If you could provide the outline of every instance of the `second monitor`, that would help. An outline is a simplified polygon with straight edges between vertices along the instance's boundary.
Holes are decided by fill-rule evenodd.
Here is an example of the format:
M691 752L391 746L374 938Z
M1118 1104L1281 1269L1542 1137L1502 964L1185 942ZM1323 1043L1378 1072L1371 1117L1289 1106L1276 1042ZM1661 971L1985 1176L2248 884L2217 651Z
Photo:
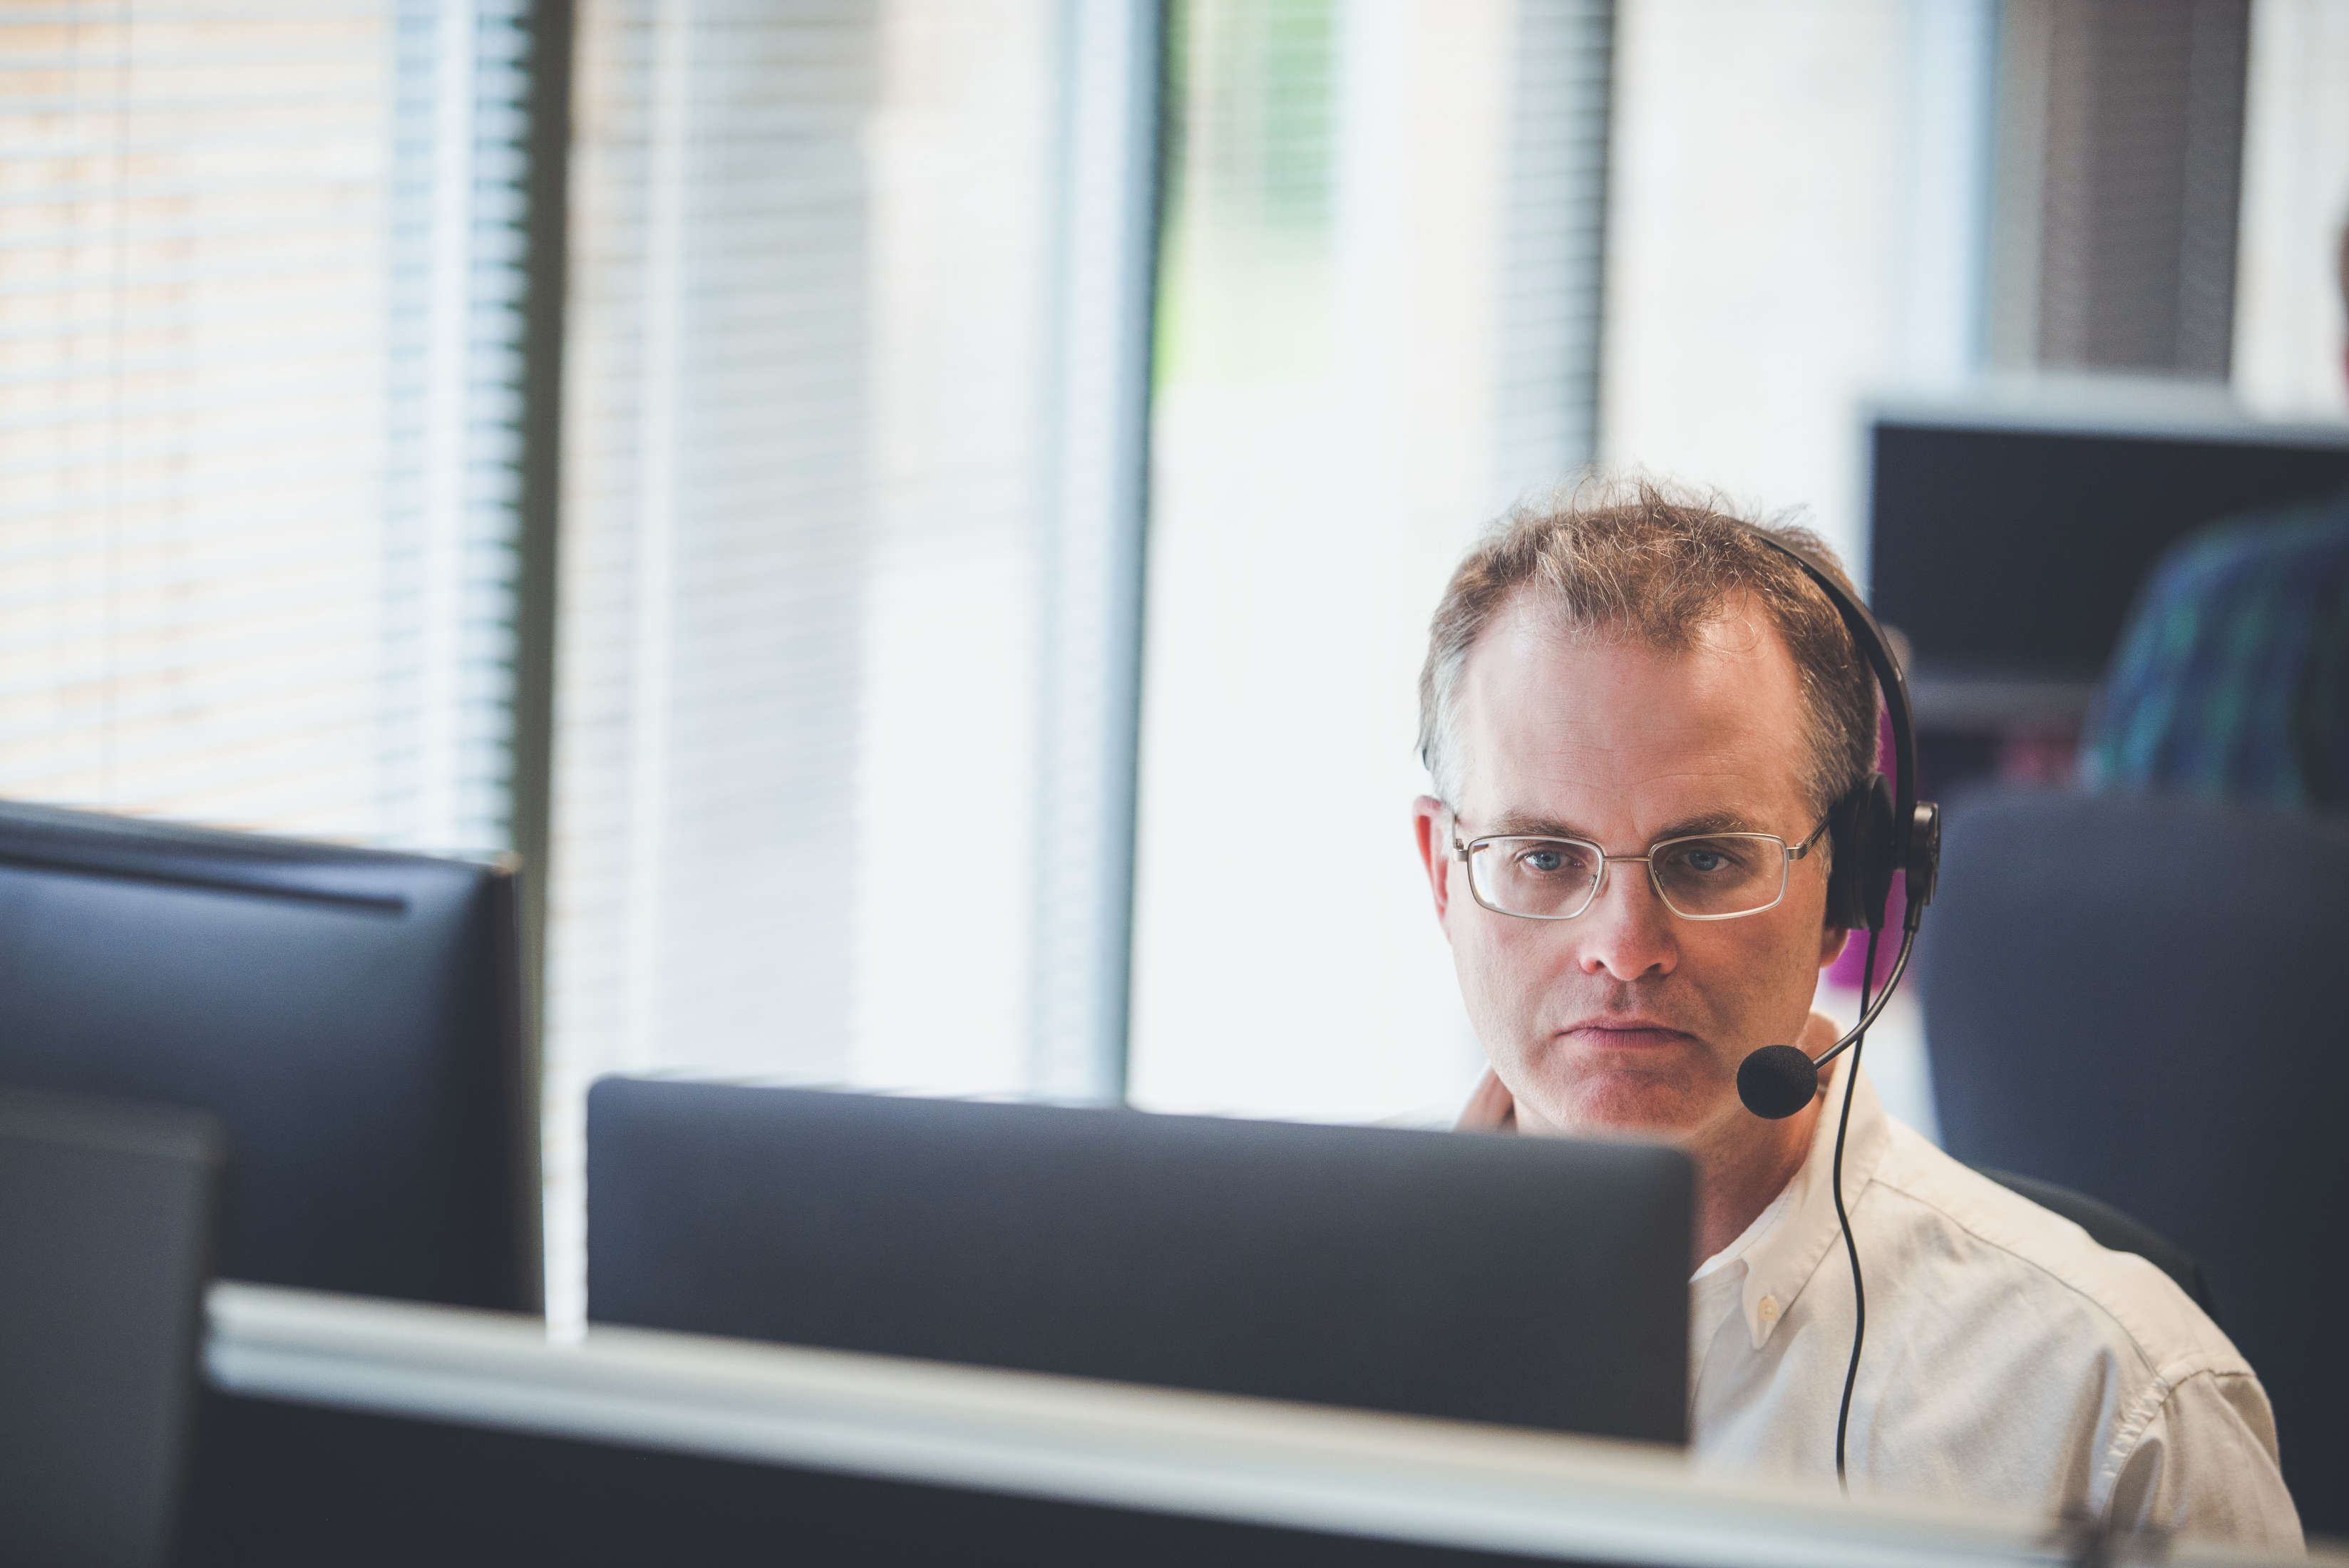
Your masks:
M2049 390L2025 397L1879 407L1872 411L1868 436L1870 602L1878 615L1912 641L1911 692L1928 725L1954 719L2079 718L2108 664L2131 610L2163 552L2204 524L2338 496L2349 480L2349 430L2264 424L2176 392L2141 406L2107 387L2098 396Z
M1320 1126L617 1078L598 1082L589 1099L589 1311L590 1320L1667 1442L1684 1442L1692 1180L1685 1157L1663 1147Z
M178 1105L217 1114L229 1141L218 1266L224 1276L257 1282L500 1309L533 1307L539 1296L537 1172L524 1074L514 875L506 866L382 852L14 803L0 803L0 1085Z

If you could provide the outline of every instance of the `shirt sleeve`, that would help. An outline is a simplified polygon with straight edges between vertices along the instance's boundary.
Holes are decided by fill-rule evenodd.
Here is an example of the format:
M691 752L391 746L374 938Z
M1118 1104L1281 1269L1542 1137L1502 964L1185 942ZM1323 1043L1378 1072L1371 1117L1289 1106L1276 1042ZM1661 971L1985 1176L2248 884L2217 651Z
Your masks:
M2173 1382L2139 1421L2120 1423L2105 1470L2114 1478L2105 1516L2116 1528L2145 1529L2295 1554L2305 1548L2297 1511L2282 1478L2271 1408L2256 1377L2247 1372L2200 1369Z

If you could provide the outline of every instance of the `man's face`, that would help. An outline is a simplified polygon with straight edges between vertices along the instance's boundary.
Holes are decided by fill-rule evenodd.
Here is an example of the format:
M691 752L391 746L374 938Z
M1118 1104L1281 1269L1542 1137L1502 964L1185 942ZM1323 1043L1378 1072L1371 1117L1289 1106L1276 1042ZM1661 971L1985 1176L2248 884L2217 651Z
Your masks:
M1843 933L1825 929L1825 842L1793 866L1784 899L1766 912L1712 923L1683 920L1664 907L1642 864L1610 861L1596 901L1576 919L1541 922L1494 913L1475 903L1451 841L1495 832L1571 836L1600 844L1609 855L1642 853L1655 841L1690 832L1752 830L1800 844L1818 823L1802 780L1806 734L1797 674L1782 637L1757 607L1735 605L1691 652L1667 655L1634 642L1559 633L1519 597L1479 637L1461 682L1457 822L1430 798L1419 802L1421 848L1472 1022L1526 1130L1638 1130L1697 1140L1744 1131L1733 1074L1748 1052L1799 1037L1822 965L1840 948Z

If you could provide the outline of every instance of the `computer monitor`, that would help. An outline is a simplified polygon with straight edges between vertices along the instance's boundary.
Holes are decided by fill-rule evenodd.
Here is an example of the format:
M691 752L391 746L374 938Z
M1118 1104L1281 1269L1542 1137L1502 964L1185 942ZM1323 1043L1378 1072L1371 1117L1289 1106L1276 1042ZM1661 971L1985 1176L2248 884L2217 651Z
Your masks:
M609 1078L592 1088L588 1110L588 1312L592 1322L704 1333L1672 1443L1684 1442L1692 1178L1686 1157L1662 1146L1255 1121Z
M308 843L23 805L0 805L0 1084L169 1103L213 1111L227 1129L230 1160L218 1260L222 1275L264 1283L495 1308L531 1308L539 1297L537 1177L523 1070L514 874L509 867Z
M2040 397L1877 407L1868 433L1870 593L1877 614L1909 638L1920 717L2077 717L2084 714L2154 564L2168 547L2206 522L2349 490L2349 428L2271 426L2208 404L2125 398L2116 391L2101 396L2049 393Z
M216 1122L198 1111L0 1090L0 1544L8 1562L108 1565L160 1564L169 1558L197 1390L197 1368L222 1151Z

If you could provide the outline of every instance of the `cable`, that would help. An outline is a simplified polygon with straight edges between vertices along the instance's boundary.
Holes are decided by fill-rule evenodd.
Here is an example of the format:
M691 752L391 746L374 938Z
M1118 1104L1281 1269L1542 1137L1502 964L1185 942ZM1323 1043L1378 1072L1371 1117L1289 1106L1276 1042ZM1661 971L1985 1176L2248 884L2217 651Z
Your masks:
M1846 1084L1833 1158L1831 1184L1836 1211L1851 1268L1855 1296L1855 1326L1852 1346L1841 1398L1835 1441L1835 1465L1839 1486L1848 1495L1846 1460L1847 1425L1865 1333L1865 1298L1861 1268L1843 1195L1842 1175L1846 1137L1866 1028L1865 1021L1850 1040L1850 1058L1844 1070ZM1870 929L1860 985L1860 1011L1863 1021L1868 1017L1868 993L1876 962L1879 930ZM1885 995L1899 979L1897 974L1888 980Z

